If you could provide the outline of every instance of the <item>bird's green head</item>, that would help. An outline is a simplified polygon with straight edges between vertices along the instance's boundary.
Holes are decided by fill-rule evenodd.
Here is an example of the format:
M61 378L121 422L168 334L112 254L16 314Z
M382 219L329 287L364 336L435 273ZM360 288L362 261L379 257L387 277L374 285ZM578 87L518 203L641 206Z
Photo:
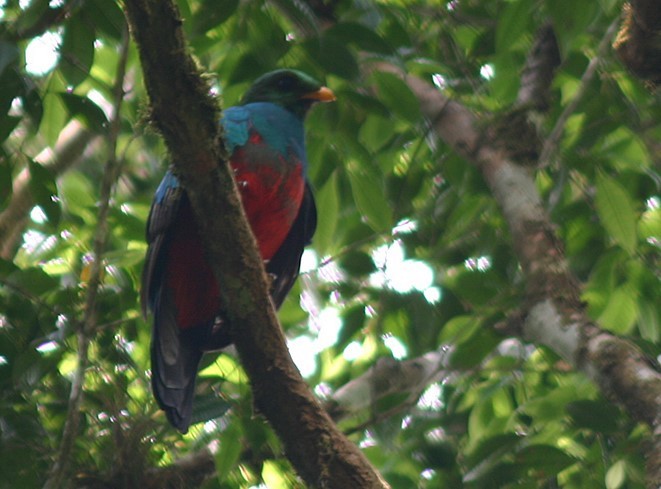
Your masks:
M303 118L314 102L329 102L335 100L335 96L332 91L307 74L296 70L280 69L265 74L256 80L244 95L241 105L257 102L271 102L281 106L298 116Z

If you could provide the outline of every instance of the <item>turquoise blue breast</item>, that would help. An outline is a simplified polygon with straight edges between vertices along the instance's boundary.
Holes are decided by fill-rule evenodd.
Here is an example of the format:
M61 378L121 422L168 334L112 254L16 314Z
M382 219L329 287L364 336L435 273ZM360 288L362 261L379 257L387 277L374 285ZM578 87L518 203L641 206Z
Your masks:
M228 150L232 153L237 147L244 146L248 141L251 130L256 131L261 137L269 148L285 157L292 154L300 161L305 162L304 133L302 121L290 112L276 104L265 102L258 102L229 108L223 112L222 123L224 127Z

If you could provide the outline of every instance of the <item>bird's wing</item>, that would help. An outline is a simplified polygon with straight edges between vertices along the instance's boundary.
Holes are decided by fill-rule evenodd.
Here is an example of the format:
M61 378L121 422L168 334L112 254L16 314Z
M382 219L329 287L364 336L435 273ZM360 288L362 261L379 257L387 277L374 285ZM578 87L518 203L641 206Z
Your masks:
M171 232L186 196L176 177L168 170L157 190L148 217L147 235L148 249L143 270L141 298L144 314L149 309L154 313L151 349L152 387L159 406L164 410L171 424L182 432L186 432L191 421L192 405L197 369L202 353L194 343L181 334L176 317L175 302L171 288L165 286L166 258Z
M167 232L175 221L183 196L183 190L180 186L178 180L172 172L168 171L160 183L151 206L147 225L146 238L148 245L142 276L141 301L143 313L145 317L148 309L155 310L154 303L157 294L162 282L164 270L163 264L164 256L161 252L164 248Z
M266 266L266 271L274 276L271 293L276 308L280 307L294 283L299 273L301 259L305 246L309 244L316 228L317 220L316 207L310 185L306 183L303 199L297 216L288 235L279 249Z

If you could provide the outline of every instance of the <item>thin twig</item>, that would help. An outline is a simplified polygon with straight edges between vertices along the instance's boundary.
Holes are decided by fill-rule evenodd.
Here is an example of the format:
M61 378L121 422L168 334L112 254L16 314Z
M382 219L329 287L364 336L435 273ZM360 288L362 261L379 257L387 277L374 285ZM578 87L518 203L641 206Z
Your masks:
M86 371L89 364L89 348L93 334L97 327L96 316L96 301L101 282L102 263L108 237L108 220L111 198L122 165L116 156L117 142L120 126L120 111L124 96L123 86L125 78L128 55L129 39L128 30L124 30L118 66L118 73L113 91L114 96L113 113L107 138L109 145L109 154L104 170L104 176L101 184L98 223L93 245L93 260L90 267L90 277L85 301L84 318L82 324L78 329L77 338L78 342L77 365L73 377L68 406L58 457L52 468L44 489L57 489L64 487L70 464L71 454L78 431L81 414L80 410L83 398L83 389Z
M539 167L543 168L547 166L551 163L551 159L557 150L567 122L587 93L588 87L596 75L597 69L599 65L607 54L620 23L620 17L618 17L610 25L600 42L595 55L590 61L586 69L581 78L579 86L575 93L573 98L565 108L557 120L553 129L545 141L539 160Z

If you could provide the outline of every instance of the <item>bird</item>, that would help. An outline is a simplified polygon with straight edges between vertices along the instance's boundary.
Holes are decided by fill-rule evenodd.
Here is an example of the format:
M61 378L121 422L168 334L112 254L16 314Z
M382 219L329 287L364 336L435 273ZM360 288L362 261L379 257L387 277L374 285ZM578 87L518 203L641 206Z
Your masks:
M334 92L307 74L293 69L278 69L261 76L249 87L239 104L223 111L221 118L230 163L246 215L271 281L270 295L276 308L280 307L297 278L304 247L310 243L316 227L317 213L311 186L308 180L303 121L313 103L335 101ZM221 306L220 293L221 287L211 271L188 197L174 171L169 168L156 191L147 222L146 239L148 244L142 276L141 300L144 317L151 311L153 318L150 353L152 389L159 407L164 410L169 423L184 434L191 424L197 369L204 353L221 349L232 343Z

